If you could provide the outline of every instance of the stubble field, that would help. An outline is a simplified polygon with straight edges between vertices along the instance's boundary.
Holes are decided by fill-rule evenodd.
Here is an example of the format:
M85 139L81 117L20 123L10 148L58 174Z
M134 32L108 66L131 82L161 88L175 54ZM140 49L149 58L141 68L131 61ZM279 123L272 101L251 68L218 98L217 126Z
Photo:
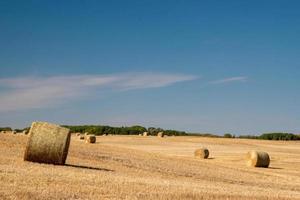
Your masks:
M68 157L65 166L58 166L26 162L22 161L27 140L27 136L22 135L0 134L0 199L31 199L126 199L130 200L139 199L300 199L300 142L290 141L267 141L240 139L208 138L196 137L167 137L163 138L153 137L127 136L98 136L96 144L87 144L79 140L76 136L72 136ZM270 168L251 168L246 166L244 156L250 150L260 150L268 152L271 158ZM194 158L193 154L195 149L205 146L210 150L210 159L202 160Z

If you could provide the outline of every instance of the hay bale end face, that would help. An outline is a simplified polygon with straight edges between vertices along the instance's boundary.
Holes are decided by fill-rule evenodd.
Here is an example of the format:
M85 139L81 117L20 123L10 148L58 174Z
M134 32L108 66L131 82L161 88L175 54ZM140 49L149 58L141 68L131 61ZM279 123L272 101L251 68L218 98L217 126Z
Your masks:
M250 167L259 167L268 168L270 163L270 158L268 154L268 153L265 152L251 151L249 152L248 152L246 156L247 164Z
M86 138L86 143L96 143L96 136L94 135L87 135Z
M53 164L57 164L64 165L67 157L70 141L70 134L69 129L45 122L33 122L29 132L29 136L24 156L24 160L27 161L43 163Z
M162 132L160 132L156 135L159 137L164 137L164 133Z
M207 159L209 156L209 150L206 148L199 148L201 149L197 149L194 153L194 154L196 158Z

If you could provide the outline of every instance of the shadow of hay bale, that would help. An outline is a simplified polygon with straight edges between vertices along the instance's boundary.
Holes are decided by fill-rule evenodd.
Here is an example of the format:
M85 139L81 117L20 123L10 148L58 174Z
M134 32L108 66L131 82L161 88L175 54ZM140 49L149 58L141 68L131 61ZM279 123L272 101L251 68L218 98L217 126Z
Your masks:
M93 167L80 165L69 164L65 164L64 166L76 168L85 169L95 170L102 171L114 172L114 170L112 170L104 168Z

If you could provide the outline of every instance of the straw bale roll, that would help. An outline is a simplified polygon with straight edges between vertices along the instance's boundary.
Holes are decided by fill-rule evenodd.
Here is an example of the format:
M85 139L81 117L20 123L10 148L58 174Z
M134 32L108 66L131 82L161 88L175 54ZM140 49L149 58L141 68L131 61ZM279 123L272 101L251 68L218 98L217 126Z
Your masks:
M144 136L148 136L148 132L144 132L143 135Z
M159 137L164 137L164 133L162 132L160 132L156 135Z
M57 164L64 165L67 157L70 141L70 133L69 129L45 122L33 122L29 132L29 136L24 156L24 160L27 161L43 163L53 164Z
M261 167L268 168L270 163L270 158L268 154L269 153L257 151L249 151L246 156L247 164L248 166L257 167Z
M96 136L94 135L87 135L86 138L86 143L96 143Z
M209 150L206 148L199 148L201 149L197 149L194 153L195 157L203 159L207 159L209 156Z

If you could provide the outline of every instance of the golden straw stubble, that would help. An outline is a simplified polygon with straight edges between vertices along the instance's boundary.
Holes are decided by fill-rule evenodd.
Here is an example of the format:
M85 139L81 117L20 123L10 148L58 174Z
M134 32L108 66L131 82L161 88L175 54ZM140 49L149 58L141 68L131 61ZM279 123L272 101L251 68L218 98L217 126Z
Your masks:
M207 159L209 156L209 150L206 148L202 148L195 150L194 154L196 158Z
M67 157L70 142L70 138L71 134L69 129L53 124L45 122L33 122L29 132L29 136L24 156L24 160L27 161L43 163L53 164L57 164L64 165Z
M247 165L251 167L259 167L268 168L270 163L270 158L268 154L268 153L260 151L251 151L247 153L246 156Z

